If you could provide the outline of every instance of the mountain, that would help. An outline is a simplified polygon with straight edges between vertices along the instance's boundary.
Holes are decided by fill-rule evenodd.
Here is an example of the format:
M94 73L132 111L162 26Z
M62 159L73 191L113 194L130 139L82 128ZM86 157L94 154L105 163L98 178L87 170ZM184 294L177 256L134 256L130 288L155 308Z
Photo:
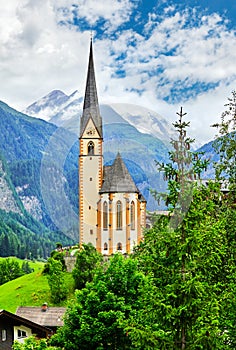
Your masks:
M149 109L133 104L128 104L116 103L114 104L100 104L100 110L104 124L124 123L133 125L140 133L149 134L161 140L165 143L169 143L170 138L174 136L175 131L171 124L157 113ZM68 96L59 90L54 90L29 106L23 111L28 115L46 120L70 130L78 135L79 127L79 117L82 113L83 103L83 97L80 96L77 90Z
M55 232L60 231L64 233L64 241L69 241L78 240L77 198L76 191L78 187L77 174L78 142L76 136L67 130L60 128L43 120L30 117L15 110L4 103L0 101L0 150L6 161L8 171L8 175L18 199L24 209L31 218L29 221L39 220L43 226L45 231L53 230ZM1 207L5 212L16 213L13 207L12 195L5 189L4 194L7 199L9 206ZM68 215L72 211L74 214L68 223ZM1 181L4 182L6 178L2 177ZM65 206L67 200L68 204Z
M6 164L5 160L4 160L2 155L0 153L0 199L1 197L0 206L0 210L8 212L14 212L12 213L22 214L23 204L20 202L14 187L12 184Z
M24 207L31 215L52 230L60 230L73 238L78 232L78 174L78 157L79 149L77 136L69 131L40 119L30 117L11 108L2 102L0 106L0 120L2 127L0 131L0 148L7 160L11 175L11 180ZM148 201L148 208L152 210L156 206L150 193L150 188L158 189L162 184L156 171L155 160L165 160L169 150L163 142L149 134L141 133L108 105L104 105L100 108L104 114L104 162L108 163L113 161L119 150L127 166L136 183ZM38 103L30 106L37 112L51 108L59 113L59 106L56 110L56 105L65 106L66 102L73 100L76 94L67 98L62 92L54 91ZM71 107L69 103L67 110ZM56 115L50 119L55 119Z
M156 209L156 204L150 194L150 189L162 189L164 185L162 180L156 170L156 160L161 161L167 160L168 156L170 138L174 135L174 130L165 119L156 113L143 107L129 104L100 104L100 111L103 119L104 139L104 160L105 164L111 163L119 150L136 184L147 200L147 206L150 211ZM68 96L58 90L54 90L25 109L26 113L38 118L46 119L58 126L63 127L79 135L79 124L83 106L83 98L80 97L77 90Z
M112 104L100 104L100 111L103 118L104 136L104 160L105 164L110 164L114 159L119 150L136 184L147 200L147 206L148 210L155 210L157 206L150 193L150 189L161 191L165 188L165 184L162 179L161 175L157 173L156 166L156 161L167 161L170 147L170 139L175 137L175 132L173 127L162 117L157 113L149 109L140 106L129 104L114 103ZM59 90L55 90L37 101L27 108L25 111L35 117L46 118L56 125L65 127L78 135L80 117L82 113L83 100L77 90L68 96ZM209 170L203 175L206 177L213 177L214 172L211 164ZM214 152L210 145L209 154L207 153L208 159L214 157Z
M55 90L30 106L25 110L35 117L17 111L0 101L0 223L0 254L6 254L10 246L14 247L13 253L17 251L18 256L23 257L30 253L35 257L39 256L46 257L58 241L68 244L78 241L78 160L79 148L78 139L79 121L82 110L82 101L77 91L68 96L59 90ZM173 134L173 130L164 119L153 112L134 105L113 104L113 105L104 104L100 106L104 126L104 164L111 164L119 151L136 184L146 199L148 210L156 210L157 204L150 193L151 189L163 191L166 186L161 174L156 171L156 161L164 162L168 161L169 139ZM212 143L203 146L200 150L206 151L206 156L216 159L212 147ZM212 177L212 166L205 177Z
M58 241L69 244L78 240L78 160L79 148L77 135L64 128L35 117L31 117L15 110L0 101L0 157L0 193L2 200L0 206L0 241L0 251L7 251L9 243L6 239L7 232L11 232L11 245L15 247L23 247L23 251L18 251L18 255L28 254L25 247L30 247L33 256L46 256ZM160 118L160 124L150 117L149 110L142 110L147 125L152 126L148 133L143 132L145 123L137 113L136 107L107 105L100 105L104 123L104 164L112 164L119 150L136 184L146 199L148 210L156 210L157 204L150 193L151 189L163 191L166 185L161 174L156 171L156 161L167 162L169 149L167 139L164 143L161 139L166 134L168 139L172 134L171 128ZM78 109L82 109L82 101L78 96L78 92L68 96L59 91L54 91L29 107L34 114L47 112L46 118L58 124L68 123L68 129L75 128L78 132L80 115ZM205 146L208 155L214 153L211 144ZM154 136L159 129L160 139ZM135 114L138 121L134 122ZM133 114L131 118L131 109Z
M70 102L68 101L76 99L75 94L76 96L76 91L70 96L68 96L61 91L59 90L54 90L48 94L32 104L23 111L25 114L42 119L46 120L47 121L54 115L55 115L59 112L61 108L65 108Z
M63 240L64 236L58 232L52 232L41 223L34 219L25 208L11 180L11 175L7 164L2 154L0 154L0 199L1 197L0 206L0 256L17 256L23 259L28 258L47 258L54 247L55 249L56 242ZM68 244L71 240L65 239Z
M175 131L168 121L162 117L157 113L151 110L138 105L121 103L112 104L110 106L113 110L121 116L128 122L135 127L142 133L149 134L154 137L158 138L164 142L169 144L170 139L175 136Z
M206 171L204 172L203 177L205 179L213 179L215 176L214 163L220 162L219 161L219 156L215 151L213 147L213 142L215 141L210 141L199 148L198 151L203 153L203 158L209 160L209 164Z

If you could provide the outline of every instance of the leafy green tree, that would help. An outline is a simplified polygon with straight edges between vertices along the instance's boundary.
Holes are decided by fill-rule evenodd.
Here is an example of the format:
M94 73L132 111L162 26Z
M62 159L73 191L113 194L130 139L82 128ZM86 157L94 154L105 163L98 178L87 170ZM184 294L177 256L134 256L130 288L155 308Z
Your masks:
M80 289L84 288L86 283L87 282L91 282L97 269L101 266L102 260L103 259L101 254L95 249L93 245L89 243L90 244L83 244L79 251L77 255L75 266L72 272L73 277L75 282L75 288Z
M64 257L64 253L61 251L53 250L50 255L51 258L60 262L62 266L62 270L65 271L66 271L66 266ZM50 265L51 259L48 259L44 266L43 271L44 274L48 274L50 269Z
M236 278L236 236L235 232L236 220L236 212L235 208L236 200L236 93L235 89L225 105L226 109L221 116L221 121L222 122L212 125L218 129L217 137L213 144L215 150L219 156L219 162L215 163L216 179L228 190L222 196L221 213L222 211L222 220L225 222L227 255L225 260L226 262L224 267L225 271L225 280L222 299L221 325L222 331L226 333L229 339L228 343L231 349L236 349L236 343L235 327L236 317L236 306L235 302L236 286L235 282Z
M23 275L23 272L18 262L17 261L12 259L7 258L1 261L0 262L0 285L1 285L9 281L17 278Z
M47 340L45 339L36 339L36 338L32 336L26 339L25 339L24 343L21 343L17 341L14 342L12 349L15 350L45 350L43 349L52 350L58 350L60 349L55 347L49 346L47 344Z
M132 349L132 344L128 334L125 330L126 325L124 320L127 320L130 313L131 309L137 309L141 306L138 301L140 294L140 289L145 281L145 277L138 269L137 262L129 258L125 259L122 255L116 254L104 270L105 271L98 270L92 282L86 284L85 288L76 291L76 301L71 304L64 320L64 325L53 338L52 344L59 346L60 344L65 350L90 349Z
M58 304L62 301L66 299L67 293L64 278L63 267L60 261L50 258L48 259L49 267L49 271L47 276L48 282L50 289L52 302L56 304Z
M28 274L34 271L34 269L30 267L29 262L27 261L23 261L22 266L21 268L24 274Z
M66 266L65 262L64 257L65 254L63 252L57 251L53 250L55 251L52 251L50 255L52 259L53 258L55 260L56 260L60 261L62 265L63 271L66 271Z
M62 249L62 243L60 242L56 242L56 248L58 249Z
M218 131L217 139L214 141L213 146L215 150L220 156L220 161L215 164L216 176L217 179L223 181L227 180L227 185L230 192L233 197L234 202L236 198L236 91L234 90L232 94L231 98L228 98L228 103L225 104L226 110L222 113L221 118L221 122L213 125L213 127L217 127Z
M144 272L152 275L154 284L154 292L144 294L144 306L133 317L131 313L131 321L127 328L132 339L137 339L135 344L138 349L148 349L152 346L161 349L226 349L225 336L220 330L220 311L221 295L220 291L222 279L225 254L225 232L224 225L220 218L219 185L212 183L207 187L198 185L201 172L207 167L207 161L201 161L199 154L191 151L192 139L188 138L186 130L189 124L181 119L184 115L182 109L179 114L180 119L174 124L179 136L177 140L172 140L173 149L170 153L170 162L166 164L158 164L158 169L163 171L165 179L168 180L168 193L159 197L164 198L170 210L170 215L159 219L152 229L145 234L145 238L136 251L136 255ZM140 336L142 343L138 340Z

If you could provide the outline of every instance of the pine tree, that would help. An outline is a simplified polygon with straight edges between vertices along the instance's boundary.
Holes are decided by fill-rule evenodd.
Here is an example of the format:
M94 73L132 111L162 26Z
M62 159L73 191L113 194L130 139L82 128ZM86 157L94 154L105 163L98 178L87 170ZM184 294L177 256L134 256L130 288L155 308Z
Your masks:
M201 185L200 178L201 172L206 169L207 161L201 160L199 154L191 150L191 144L195 141L188 137L186 130L190 123L183 121L184 114L181 107L178 120L174 125L178 133L178 139L170 141L174 149L170 152L170 161L167 165L158 163L158 170L163 171L165 179L168 180L168 194L160 194L159 198L164 198L170 210L170 215L159 219L151 230L147 231L144 240L137 249L135 253L140 262L141 269L152 276L155 287L155 292L145 293L145 306L132 320L129 332L143 337L143 343L140 349L145 349L145 341L149 342L152 333L152 342L158 349L226 349L224 342L224 334L220 332L219 324L220 300L218 291L222 275L222 267L225 256L224 226L219 217L219 190L218 185L210 182L208 187Z

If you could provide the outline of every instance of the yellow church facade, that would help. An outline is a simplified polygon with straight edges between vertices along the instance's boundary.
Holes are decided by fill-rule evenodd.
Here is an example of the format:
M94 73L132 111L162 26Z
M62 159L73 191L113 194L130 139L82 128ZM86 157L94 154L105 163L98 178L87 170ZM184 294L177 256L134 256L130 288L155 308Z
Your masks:
M87 243L92 243L96 249L104 255L111 255L118 251L124 254L132 252L134 247L139 243L143 236L143 230L146 225L146 201L136 186L119 152L111 166L103 166L103 126L99 108L96 85L93 57L93 49L91 41L83 111L80 121L80 129L79 142L80 146L79 163L79 238L80 244Z

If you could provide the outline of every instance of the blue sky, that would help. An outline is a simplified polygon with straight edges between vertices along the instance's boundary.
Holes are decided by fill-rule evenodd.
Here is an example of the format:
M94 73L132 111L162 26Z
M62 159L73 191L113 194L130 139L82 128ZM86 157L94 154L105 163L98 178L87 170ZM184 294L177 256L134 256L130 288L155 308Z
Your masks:
M100 101L110 103L129 103L138 104L154 110L170 121L175 121L178 109L183 106L191 123L191 132L198 143L208 142L214 135L214 131L209 125L218 121L232 90L236 88L236 0L192 1L116 0L82 0L78 1L64 0L12 0L5 4L0 3L0 99L19 110L20 110L54 89L59 89L69 94L78 89L82 96L84 92L90 35L93 31L94 52L97 82Z

